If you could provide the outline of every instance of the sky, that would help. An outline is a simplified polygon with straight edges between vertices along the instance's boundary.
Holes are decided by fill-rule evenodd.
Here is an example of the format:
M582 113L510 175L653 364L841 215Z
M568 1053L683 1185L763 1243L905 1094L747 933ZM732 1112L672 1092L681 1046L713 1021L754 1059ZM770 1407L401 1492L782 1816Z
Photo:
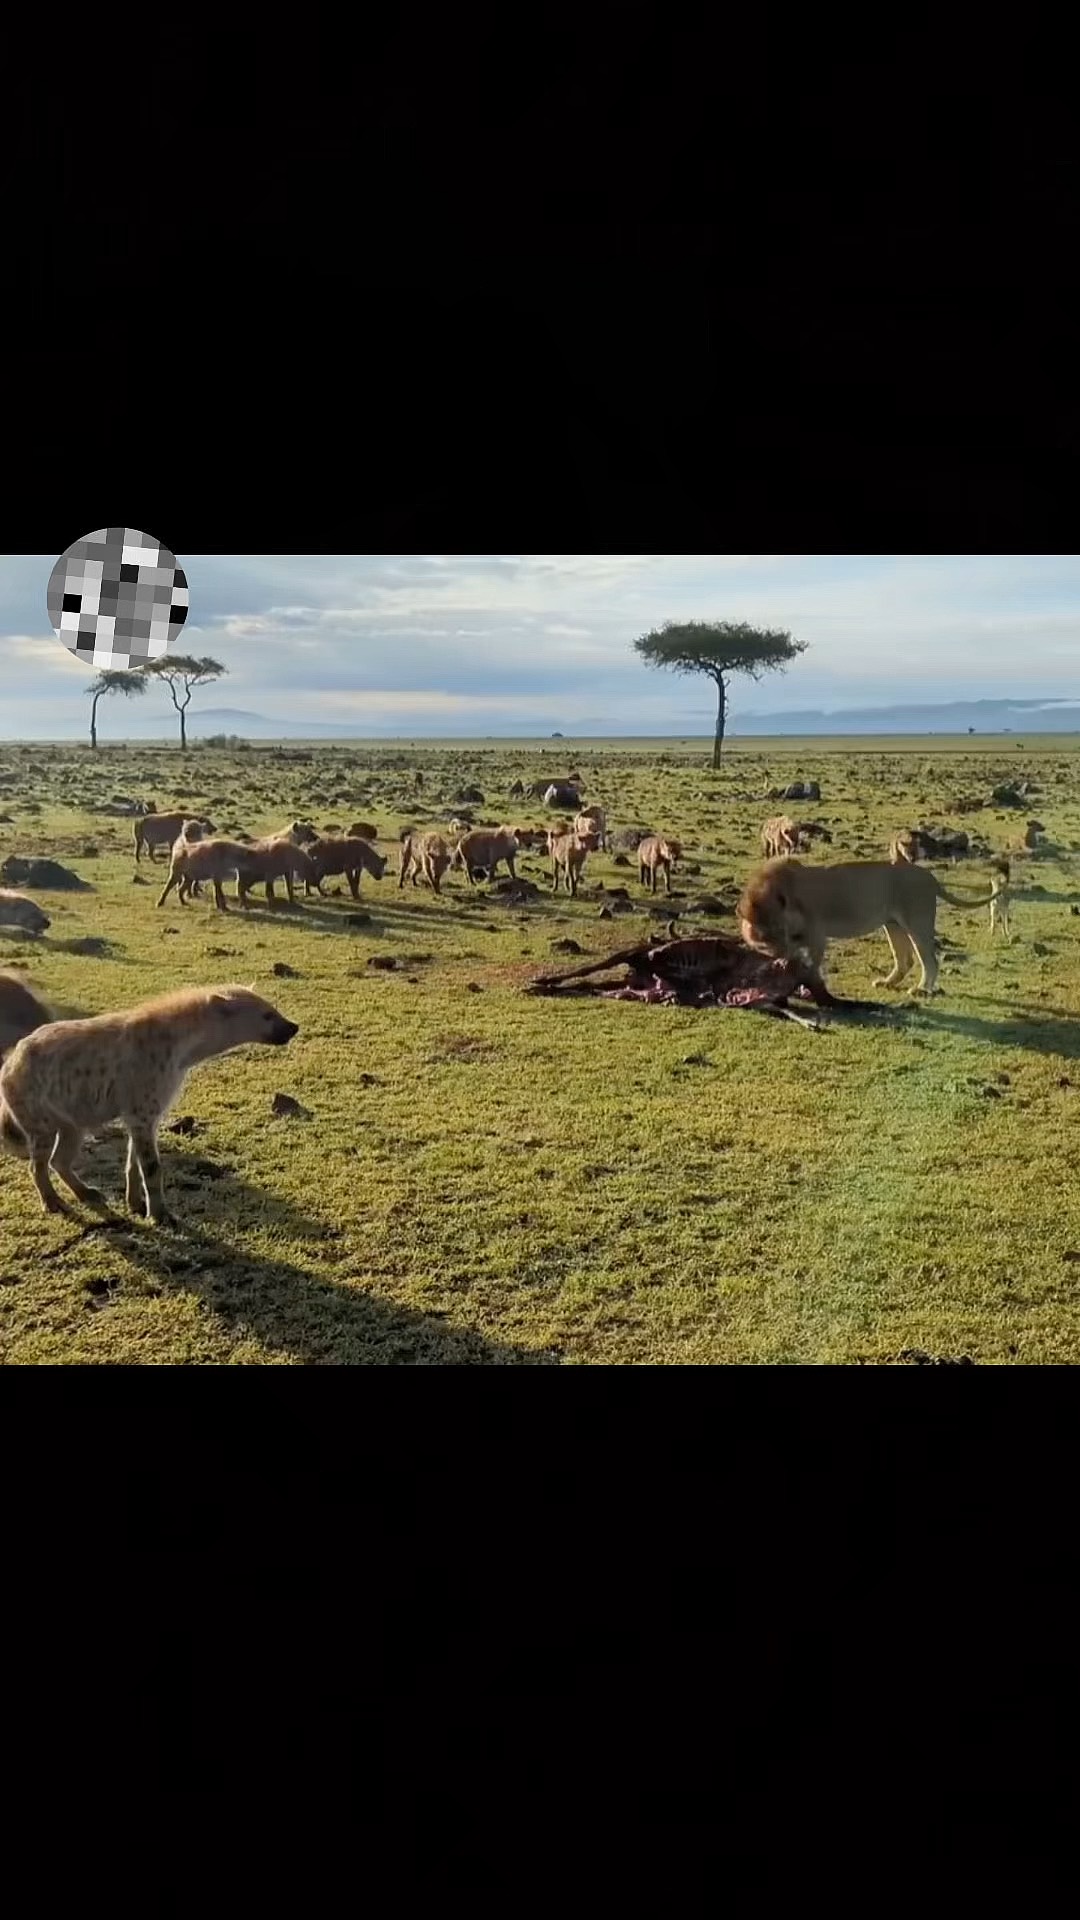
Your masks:
M789 630L808 650L787 672L733 682L730 723L737 732L741 715L1007 697L1080 700L1080 560L1077 556L581 555L182 555L192 606L180 645L226 663L228 678L195 694L192 709L227 707L295 721L354 723L360 733L406 737L708 734L713 727L715 695L709 682L646 669L631 649L633 638L668 619L727 619ZM56 556L0 556L0 738L78 738L87 732L89 666L64 649L49 627L45 591ZM144 730L158 716L164 733L176 725L164 689L152 689L138 705L115 702L98 714L102 737Z

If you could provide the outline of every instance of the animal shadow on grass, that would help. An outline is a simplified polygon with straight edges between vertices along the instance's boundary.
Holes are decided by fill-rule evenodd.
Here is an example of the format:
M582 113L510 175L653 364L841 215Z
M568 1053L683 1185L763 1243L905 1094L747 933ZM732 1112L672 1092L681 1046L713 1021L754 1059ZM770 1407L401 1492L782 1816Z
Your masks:
M216 1238L217 1227L246 1213L266 1226L325 1247L329 1225L278 1194L246 1182L227 1166L193 1153L165 1150L166 1201L185 1223L179 1235L130 1220L106 1233L112 1251L158 1291L181 1287L196 1292L218 1318L254 1335L267 1348L315 1365L559 1365L556 1354L493 1341L481 1334L444 1325L440 1318L322 1279L285 1260L245 1251ZM122 1189L123 1138L111 1137L92 1150L97 1164L91 1178L100 1178L110 1196Z
M419 920L431 920L446 923L445 911L438 904L399 906L395 903L378 900L370 893L362 893L360 899L354 902L349 896L327 905L298 901L292 908L283 898L278 907L256 906L235 910L245 920L265 925L301 927L308 924L313 931L355 936L358 932L376 936L389 931L401 932ZM349 918L358 914L369 916L363 923Z
M955 1032L963 1037L980 1040L994 1046L1016 1047L1047 1055L1080 1059L1080 1019L1073 1015L1039 1007L1016 1007L1011 1019L994 1020L943 1011L936 1007L926 1008L927 1018L922 1030L928 1033L931 1027Z

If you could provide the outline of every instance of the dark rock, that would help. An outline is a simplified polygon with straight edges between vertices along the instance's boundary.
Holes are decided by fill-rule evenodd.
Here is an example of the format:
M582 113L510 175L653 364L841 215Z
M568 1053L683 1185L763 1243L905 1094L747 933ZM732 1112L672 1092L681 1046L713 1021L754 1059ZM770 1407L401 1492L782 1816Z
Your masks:
M310 1117L309 1111L290 1095L278 1091L274 1096L272 1102L272 1113L278 1117Z
M28 886L44 890L65 891L83 891L92 890L87 882L70 870L48 858L28 858L10 855L0 865L0 882L13 886Z
M193 1115L182 1116L172 1123L166 1126L165 1131L173 1135L186 1136L194 1134L199 1128L200 1124Z
M399 962L394 956L375 955L370 957L367 962L368 967L374 970L391 971L399 969Z
M571 936L551 941L551 947L553 951L580 955L586 950Z
M275 977L284 978L295 978L299 977L296 970L287 963L281 961L273 962L271 971Z

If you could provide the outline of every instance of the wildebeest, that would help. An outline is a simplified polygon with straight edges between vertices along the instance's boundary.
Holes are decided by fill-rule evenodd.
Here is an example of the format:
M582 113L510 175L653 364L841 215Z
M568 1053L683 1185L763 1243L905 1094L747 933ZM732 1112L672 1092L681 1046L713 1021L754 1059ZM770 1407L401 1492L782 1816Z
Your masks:
M576 814L581 808L581 794L577 788L562 782L555 782L548 785L543 793L543 803L551 808L567 811Z
M163 1224L174 1224L165 1205L157 1138L162 1117L179 1092L190 1068L201 1061L250 1043L285 1045L296 1035L297 1025L247 987L184 988L122 1012L43 1024L19 1041L0 1068L0 1145L30 1160L33 1179L46 1212L70 1211L49 1180L50 1166L78 1200L107 1215L112 1212L103 1192L86 1184L75 1171L73 1163L86 1134L119 1120L129 1133L125 1195L130 1209Z

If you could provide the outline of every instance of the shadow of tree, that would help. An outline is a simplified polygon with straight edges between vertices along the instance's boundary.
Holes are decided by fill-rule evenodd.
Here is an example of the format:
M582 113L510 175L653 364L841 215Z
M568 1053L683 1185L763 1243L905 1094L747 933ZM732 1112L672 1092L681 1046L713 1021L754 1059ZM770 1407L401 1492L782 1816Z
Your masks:
M496 1341L474 1330L448 1325L439 1313L426 1313L364 1291L361 1284L335 1283L285 1259L268 1257L219 1238L219 1227L248 1215L262 1225L312 1243L316 1258L341 1237L341 1230L300 1208L284 1196L250 1185L225 1164L180 1149L166 1152L166 1192L186 1225L177 1233L129 1220L101 1227L88 1218L57 1253L77 1244L90 1233L103 1235L115 1257L133 1272L144 1291L163 1292L178 1287L195 1292L216 1316L270 1350L312 1365L559 1365L557 1353ZM111 1136L96 1143L87 1155L110 1193L122 1182L123 1138Z

